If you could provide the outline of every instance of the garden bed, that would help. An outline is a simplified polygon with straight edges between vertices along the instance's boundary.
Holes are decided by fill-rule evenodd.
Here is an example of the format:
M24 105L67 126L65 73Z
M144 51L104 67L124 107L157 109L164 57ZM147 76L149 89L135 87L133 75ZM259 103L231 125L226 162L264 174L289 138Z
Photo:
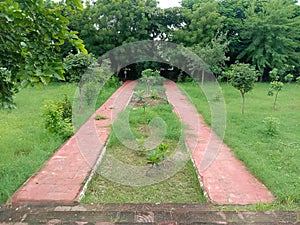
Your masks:
M143 85L139 84L128 106L119 116L115 122L108 142L106 152L100 164L100 168L89 185L85 196L81 201L87 203L149 203L172 202L207 202L204 196L199 183L195 169L190 159L187 159L186 162L177 173L170 172L171 176L166 179L146 185L128 185L127 181L121 182L116 182L112 177L103 176L101 164L104 164L108 157L114 157L119 163L141 168L142 172L137 175L136 179L141 180L149 178L154 179L163 171L166 172L173 166L170 159L177 154L175 152L179 145L180 150L188 155L187 150L184 144L180 143L181 133L181 124L178 118L173 112L172 106L168 104L165 95L163 86L156 86L152 87L151 91L154 95L145 92L141 94ZM155 127L150 128L151 121L158 117L163 120L166 126L166 131L161 140L157 143L147 143L154 148L147 148L145 143L155 130ZM119 128L123 129L115 124L124 122L123 114L129 115L128 121L130 129L133 135L132 141L136 143L137 149L133 149L125 143L120 141ZM166 152L161 161L157 161L153 160L153 154L160 154L159 148L165 148ZM133 178L136 175L132 174Z

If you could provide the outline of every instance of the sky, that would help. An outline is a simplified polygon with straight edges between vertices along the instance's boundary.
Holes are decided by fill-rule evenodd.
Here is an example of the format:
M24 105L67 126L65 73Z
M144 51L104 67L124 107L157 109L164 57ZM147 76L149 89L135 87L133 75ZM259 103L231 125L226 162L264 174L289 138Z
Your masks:
M159 3L159 7L164 8L172 7L176 6L180 6L180 3L178 3L182 1L180 0L157 0L161 3ZM298 0L298 5L300 5L300 0Z
M172 7L176 6L180 6L180 3L178 3L182 0L158 0L159 2L159 7L164 8Z

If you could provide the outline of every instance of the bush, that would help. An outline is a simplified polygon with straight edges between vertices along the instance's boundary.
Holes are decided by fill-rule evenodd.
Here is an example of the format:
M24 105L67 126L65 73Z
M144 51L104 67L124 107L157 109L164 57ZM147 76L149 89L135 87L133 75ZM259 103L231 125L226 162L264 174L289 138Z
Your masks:
M12 78L11 71L10 71L5 68L0 67L0 108L8 109L12 109L15 108L14 99L14 95L17 91L16 85L15 84L12 80Z
M105 86L109 88L112 87L118 87L120 85L120 81L119 81L118 77L117 77L114 75L112 76L106 81Z
M70 53L64 60L64 68L66 72L64 76L65 76L65 80L68 82L73 82L77 83L81 80L82 76L93 63L96 62L96 58L91 54L87 54L81 53L74 54Z
M64 99L55 103L56 102L50 101L52 100L47 101L42 110L43 112L44 123L45 127L49 132L57 135L65 139L69 137L74 134L74 129L72 123L72 106L70 101L67 95L65 95Z
M264 118L263 123L265 126L265 130L264 130L267 135L273 136L277 135L279 131L279 127L280 123L279 119L271 116L269 117Z

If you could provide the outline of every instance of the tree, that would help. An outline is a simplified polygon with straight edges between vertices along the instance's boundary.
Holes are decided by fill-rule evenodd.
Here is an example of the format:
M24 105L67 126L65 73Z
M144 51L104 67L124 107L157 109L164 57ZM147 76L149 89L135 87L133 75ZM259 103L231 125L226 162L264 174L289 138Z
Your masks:
M11 73L10 81L15 85L6 86L6 88L21 84L22 88L30 84L44 85L50 82L53 78L60 79L64 79L63 75L64 74L62 60L59 54L60 47L65 41L69 41L78 51L86 52L82 40L78 38L75 32L68 29L69 22L65 17L61 15L61 8L67 5L60 6L56 3L49 1L45 2L41 0L15 0L5 0L0 2L0 66ZM14 91L3 91L6 89L1 89L0 92L2 99L9 99ZM79 0L67 0L68 7L82 7ZM12 101L8 100L0 106L1 107L11 105ZM3 84L3 79L8 79L4 76L0 76Z
M199 46L201 45L196 45L190 49L193 51L207 64L208 64L210 70L216 75L221 73L222 69L225 65L225 61L229 60L229 58L224 54L227 52L229 43L227 39L225 34L221 34L210 40L212 41L203 47ZM204 78L204 69L206 68L202 68L201 82L203 86Z
M257 12L256 0L246 12L240 39L248 46L238 55L238 59L248 62L256 66L262 74L268 75L268 71L275 67L280 68L284 67L285 63L291 66L298 66L300 62L299 38L300 34L300 16L295 14L299 11L299 6L295 5L295 1L275 0L267 0L262 5L261 10Z
M146 1L140 0L118 0L114 1L106 0L98 0L92 4L88 4L81 15L73 16L71 26L80 32L79 36L84 39L88 50L97 56L99 56L116 47L120 46L125 43L141 40L151 40L157 38L159 35L158 28L156 21L161 12L157 7L157 2L153 0Z
M205 2L200 2L193 5L192 9L186 7L183 11L183 13L186 18L186 24L180 29L174 31L173 38L172 40L178 43L182 44L186 47L191 47L195 45L199 45L202 47L209 43L216 35L223 25L222 25L224 17L219 14L217 10L217 2Z
M98 0L93 3L88 5L81 14L78 14L71 16L71 27L79 31L79 36L86 41L85 43L88 50L98 57L117 47L127 43L143 40L165 39L164 32L167 28L160 23L165 17L163 10L157 7L157 2L154 0L118 0L114 1L106 0ZM124 61L128 58L124 54L117 49L109 55L111 63L112 69L117 72L118 76L122 68L120 62ZM128 52L128 55L135 55L137 50L136 48L133 52ZM136 68L136 64L130 66L133 73Z
M245 94L250 91L254 88L254 85L257 80L258 74L256 70L248 64L241 63L232 64L229 72L230 81L233 87L234 87L240 91L242 98L242 115L244 115L245 110Z
M231 62L235 62L237 60L237 56L248 46L241 39L241 35L243 31L244 21L246 18L246 12L251 5L251 1L247 0L223 0L218 2L218 12L225 18L223 24L222 32L227 34L227 38L229 42L229 50L227 55L230 57ZM256 0L255 8L255 12L261 11L261 4L266 0Z
M74 54L70 53L64 60L64 67L66 71L66 78L71 82L78 84L79 90L80 99L79 110L81 113L82 109L83 96L82 89L84 84L89 82L90 80L88 79L93 79L92 75L94 74L90 73L84 77L83 76L87 70L96 60L93 56L92 54L86 54L82 53Z
M278 97L279 92L281 91L284 85L285 84L281 81L279 80L281 79L287 82L291 82L292 81L294 76L291 74L287 74L287 75L283 77L285 70L284 69L280 70L277 69L277 68L273 68L269 73L272 80L270 83L270 86L268 92L268 96L273 96L275 91L275 95L273 107L274 111L276 110L276 105Z

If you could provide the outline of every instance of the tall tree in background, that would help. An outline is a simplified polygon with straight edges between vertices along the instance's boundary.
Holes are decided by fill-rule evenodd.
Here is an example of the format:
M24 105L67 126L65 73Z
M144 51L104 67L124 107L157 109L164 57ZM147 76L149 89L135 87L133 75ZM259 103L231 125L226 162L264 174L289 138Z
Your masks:
M198 3L193 4L192 9L188 8L184 8L183 13L186 18L186 24L179 30L175 30L174 33L173 41L183 44L186 47L190 47L195 45L199 45L204 46L212 40L216 35L218 31L222 29L225 17L221 16L217 9L217 1L211 1L207 2L205 1L201 1Z
M300 53L299 49L300 43L300 17L296 15L299 10L299 6L295 5L295 1L275 0L269 0L264 3L260 11L256 13L256 3L254 2L246 12L241 35L241 39L247 47L238 55L238 58L242 60L250 63L258 68L261 73L265 74L267 79L268 73L272 68L283 68L287 65L292 66L299 66L300 62Z
M61 15L61 7L57 4L50 1L45 2L41 0L5 0L0 2L0 63L1 71L10 74L9 82L0 82L4 84L10 83L10 87L15 88L16 84L20 82L24 86L31 84L36 84L41 85L49 83L52 78L63 79L63 67L62 60L59 54L60 47L65 41L69 41L78 51L86 52L82 40L77 37L76 32L69 30L68 26L69 22L65 17ZM1 103L0 107L12 108L13 102L9 95L15 93L1 88L0 93ZM82 7L79 0L68 0L69 7ZM2 73L0 79L8 79Z
M120 46L125 43L141 40L149 40L157 38L160 34L159 30L160 28L157 23L158 18L160 17L162 12L161 9L157 8L157 2L154 0L142 1L144 0L117 0L113 1L107 0L97 0L96 2L88 5L82 14L77 16L71 24L73 28L79 31L79 36L84 39L88 50L97 56L99 56L116 47Z

